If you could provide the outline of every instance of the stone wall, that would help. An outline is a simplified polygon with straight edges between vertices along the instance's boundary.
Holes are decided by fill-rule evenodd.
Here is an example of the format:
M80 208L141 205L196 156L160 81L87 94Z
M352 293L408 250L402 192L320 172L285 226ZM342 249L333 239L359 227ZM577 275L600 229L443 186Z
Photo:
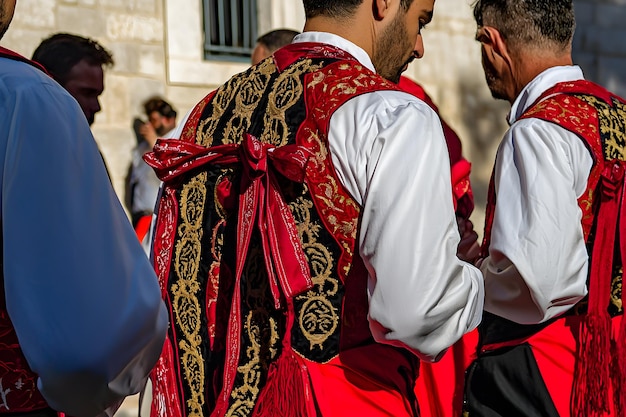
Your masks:
M123 180L135 140L131 129L133 116L142 116L140 104L148 96L157 93L169 96L173 94L166 82L163 7L160 0L19 0L17 6L15 16L10 28L2 41L3 45L29 57L41 40L56 32L68 32L90 37L100 42L114 54L115 66L106 72L104 93L101 97L102 112L97 114L93 132L105 156L116 189L120 195L123 190Z
M574 61L582 67L587 78L600 83L621 96L626 98L626 29L624 25L626 18L626 0L574 0L577 22L577 27L573 51Z
M110 168L116 189L121 196L124 176L135 140L130 126L134 117L143 116L140 103L152 94L162 94L178 109L181 117L202 97L233 74L247 68L247 62L208 62L203 59L202 39L202 13L200 0L18 0L15 20L1 43L29 57L41 40L54 32L65 31L95 38L113 52L117 65L106 73L106 88L101 100L103 111L97 115L93 130ZM480 62L480 46L474 39L476 29L471 10L472 0L436 0L435 19L424 31L425 57L412 64L407 74L421 83L439 106L441 114L462 139L466 156L473 164L473 182L478 206L474 220L480 230L487 185L497 144L507 126L505 119L509 103L493 101L486 86ZM623 41L626 35L621 23L626 20L626 0L575 0L578 24L574 50L575 61L581 65L590 79L603 83L626 96L626 48ZM259 0L259 27L260 33L281 26L300 30L305 22L301 2L293 0Z

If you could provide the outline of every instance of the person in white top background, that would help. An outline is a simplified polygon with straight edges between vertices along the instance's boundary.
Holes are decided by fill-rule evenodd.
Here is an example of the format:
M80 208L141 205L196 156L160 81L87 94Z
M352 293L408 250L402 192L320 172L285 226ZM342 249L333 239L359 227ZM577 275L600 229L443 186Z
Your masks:
M454 212L449 160L441 123L430 106L395 85L410 61L425 54L420 30L433 18L434 0L304 0L306 19L304 30L292 43L233 78L197 105L170 140L160 140L146 157L164 183L157 214L152 255L173 320L163 354L153 374L153 416L207 415L364 416L418 416L413 388L420 360L436 361L446 349L479 324L483 306L483 281L479 270L456 257L460 237Z
M144 101L143 106L147 121L134 120L138 145L133 149L132 158L126 175L124 201L131 217L131 221L140 241L143 241L148 232L160 185L160 181L149 166L142 160L143 155L151 150L159 137L168 137L176 127L177 112L171 104L159 96L153 96Z
M572 63L571 53L575 22L572 0L478 0L474 9L486 81L494 97L511 103L508 121L510 125L498 149L489 193L481 268L485 278L485 314L479 327L480 343L477 360L468 369L466 383L466 408L470 416L623 416L626 411L626 383L622 375L626 365L625 336L621 318L623 313L622 268L625 251L624 220L617 215L623 187L623 172L626 155L626 106L623 100L595 84L585 81L581 69Z
M31 416L56 416L59 411L75 417L92 417L104 413L111 414L125 397L140 390L162 347L168 321L156 278L107 176L106 170L84 114L75 99L38 65L0 46L0 177L2 240L2 294L0 305L0 414ZM3 0L0 4L0 39L5 32L14 14L16 0Z

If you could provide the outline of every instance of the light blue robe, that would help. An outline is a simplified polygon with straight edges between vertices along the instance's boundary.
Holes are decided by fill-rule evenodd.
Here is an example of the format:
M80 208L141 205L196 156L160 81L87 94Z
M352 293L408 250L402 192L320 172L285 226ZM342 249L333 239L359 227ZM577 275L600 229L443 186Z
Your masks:
M13 323L23 352L32 370L39 375L38 387L52 408L77 417L95 416L124 397L140 390L148 373L160 354L167 326L167 312L162 302L157 279L111 186L102 160L84 115L76 102L64 89L42 72L24 63L0 57L0 218L2 230L4 281L8 312Z

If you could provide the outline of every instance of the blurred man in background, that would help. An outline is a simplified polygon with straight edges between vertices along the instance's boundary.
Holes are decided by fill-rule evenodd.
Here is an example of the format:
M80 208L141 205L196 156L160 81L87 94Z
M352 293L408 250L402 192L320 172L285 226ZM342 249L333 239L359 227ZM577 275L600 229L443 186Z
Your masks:
M297 31L286 29L277 29L266 33L257 39L257 43L251 55L251 63L254 65L273 54L275 51L284 46L291 43L294 37L300 33Z
M44 66L50 75L77 100L90 126L94 123L96 114L101 111L99 99L104 90L104 74L103 69L114 65L112 54L96 41L85 37L66 33L57 33L42 41L33 53L32 60L37 62Z
M143 107L148 121L140 124L138 128L138 138L139 142L133 153L126 180L125 197L126 205L131 214L132 223L141 242L148 232L160 185L160 181L151 167L146 164L142 158L145 153L151 151L158 138L166 137L175 128L177 112L172 105L159 96L154 96L144 102Z
M104 68L114 66L113 55L95 40L72 34L64 33L57 33L42 41L33 53L32 60L37 62L43 66L51 76L75 98L83 112L90 126L94 123L96 113L101 111L99 99L104 90ZM105 158L100 150L101 156L106 165Z

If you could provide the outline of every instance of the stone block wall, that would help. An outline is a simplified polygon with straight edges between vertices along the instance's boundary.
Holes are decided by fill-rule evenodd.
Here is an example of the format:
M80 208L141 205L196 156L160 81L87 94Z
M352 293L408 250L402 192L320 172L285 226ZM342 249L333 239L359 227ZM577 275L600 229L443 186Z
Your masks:
M96 121L93 126L94 135L105 157L117 192L122 197L124 176L135 141L131 127L134 116L142 116L140 103L151 94L162 94L169 98L170 92L166 80L164 38L163 8L161 0L19 0L17 4L14 20L2 41L3 45L29 57L41 40L56 32L69 32L93 38L114 54L115 66L107 70L105 76L105 91L101 98L102 111L96 115Z
M134 117L143 116L140 103L153 94L161 94L177 108L181 117L202 97L233 74L246 68L246 63L205 62L202 51L202 19L201 0L19 0L13 24L2 41L2 45L29 56L42 39L55 32L64 31L92 37L113 52L116 65L106 73L106 86L101 102L103 111L97 115L93 130L109 166L116 190L122 196L124 176L135 141L131 126ZM407 75L422 83L438 105L442 116L457 131L463 142L465 155L473 164L473 182L477 205L474 221L480 231L487 186L497 145L507 126L505 118L509 103L493 100L486 86L480 62L480 46L474 39L476 27L472 17L472 0L436 0L434 21L424 30L425 57L410 66ZM574 0L578 22L574 48L574 61L582 66L588 78L602 83L621 94L626 96L626 31L621 24L626 18L626 0ZM302 30L304 15L300 2L292 0L259 0L259 31L264 32L274 28L285 27Z
M623 97L626 97L626 29L624 25L626 18L626 0L574 0L577 22L577 26L573 51L574 62L581 66L585 74L586 78L599 83Z

